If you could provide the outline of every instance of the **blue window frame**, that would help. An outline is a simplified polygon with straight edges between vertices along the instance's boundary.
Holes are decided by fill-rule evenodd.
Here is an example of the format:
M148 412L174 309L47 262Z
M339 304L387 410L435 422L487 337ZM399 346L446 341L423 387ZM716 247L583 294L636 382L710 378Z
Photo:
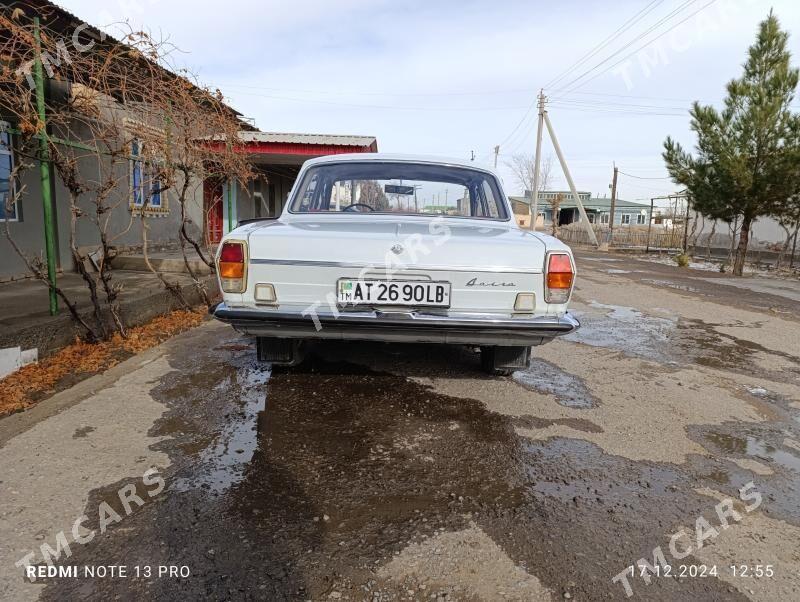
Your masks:
M147 208L162 208L162 194L161 185L156 176L154 167L141 158L143 154L143 143L136 138L131 145L131 180L132 202L132 207L143 207L147 201ZM146 198L144 192L149 189L149 198Z
M132 155L131 165L132 204L136 207L141 207L144 203L142 183L143 167L143 162L136 158L141 156L141 146L140 141L134 140L131 144L131 157Z
M12 195L14 188L14 184L12 176L14 165L13 153L10 133L6 131L0 130L0 221L18 221L21 219L18 202L8 206L8 202L12 199Z

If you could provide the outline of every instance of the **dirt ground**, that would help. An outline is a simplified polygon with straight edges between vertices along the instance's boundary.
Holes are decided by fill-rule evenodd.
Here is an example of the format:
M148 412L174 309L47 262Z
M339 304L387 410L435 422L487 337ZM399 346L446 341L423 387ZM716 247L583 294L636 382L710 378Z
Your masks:
M760 278L731 283L729 276L613 255L579 252L578 282L572 306L583 325L577 333L536 349L530 368L507 378L483 376L476 352L462 347L333 343L316 345L302 367L274 372L255 362L252 343L226 326L210 321L0 423L0 598L11 600L115 599L404 600L604 600L800 600L800 329L797 282L775 284ZM44 568L43 549L59 547L61 567L76 567L77 575L26 580L22 559ZM84 571L123 565L127 574L92 578Z

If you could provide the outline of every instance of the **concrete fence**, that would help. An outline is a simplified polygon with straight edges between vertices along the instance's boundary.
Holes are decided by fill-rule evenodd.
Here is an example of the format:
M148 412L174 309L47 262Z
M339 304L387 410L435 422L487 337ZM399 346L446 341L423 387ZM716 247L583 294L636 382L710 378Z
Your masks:
M682 251L684 242L684 230L680 228L670 228L652 227L649 233L646 227L628 226L614 227L612 240L609 228L595 225L593 229L599 243L607 243L610 247L620 249L663 251ZM687 237L688 252L694 256L724 261L729 258L731 247L730 234L717 234L711 238L708 234ZM766 265L776 265L780 257L779 245L768 245L755 239L748 247L747 262ZM568 226L559 228L557 236L562 241L575 244L592 244L584 227ZM800 266L800 253L795 255L793 262L790 252L783 256L781 264L787 268L790 264L794 267Z

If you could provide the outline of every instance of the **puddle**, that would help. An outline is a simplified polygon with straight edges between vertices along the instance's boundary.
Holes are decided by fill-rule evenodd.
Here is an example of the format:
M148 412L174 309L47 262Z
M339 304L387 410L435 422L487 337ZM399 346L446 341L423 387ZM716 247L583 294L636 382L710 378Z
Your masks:
M717 447L727 453L733 455L744 455L764 461L768 463L772 462L794 471L800 472L800 457L779 448L759 438L752 435L738 436L725 433L713 433L706 433L705 438Z
M700 292L700 289L687 285L674 282L669 280L655 279L642 279L642 282L658 286L662 286L686 292L695 293Z
M565 339L597 347L603 347L618 350L630 355L665 363L679 360L680 356L669 344L670 334L676 329L677 319L648 316L632 307L609 305L591 301L589 305L593 311L586 312L575 310L571 311L581 321L581 328L565 337Z
M153 388L153 395L169 407L163 429L175 432L154 444L170 454L171 463L164 476L170 485L158 502L139 508L112 537L96 537L90 545L73 547L72 565L97 564L108 558L151 558L155 555L192 568L192 579L181 580L179 595L174 580L154 579L133 592L129 580L49 580L40 597L45 601L77 598L118 599L237 598L239 592L256 592L256 598L274 600L344 598L387 599L420 598L473 599L435 588L409 596L402 583L376 582L378 569L412 543L463 530L473 522L519 565L532 567L544 586L562 596L568 577L570 598L583 599L619 597L619 588L609 578L663 539L665 525L680 525L711 507L707 498L693 491L691 482L677 466L633 461L607 454L590 442L565 437L533 442L517 435L513 418L491 412L475 399L442 395L410 379L339 362L356 348L379 362L394 363L377 345L328 344L304 367L272 373L259 369L250 352L236 357L237 350L212 351L219 333L210 329L192 347L176 349L169 360L175 369ZM678 580L654 580L646 592L651 599L731 599L727 584L711 580ZM179 446L196 435L213 437L206 449L187 458ZM585 419L559 422L584 431L599 428ZM417 358L417 368L436 376L443 373ZM471 366L455 374L474 379Z
M566 372L550 362L538 359L532 359L528 369L514 373L513 378L516 382L527 388L543 393L553 395L558 403L567 407L584 409L598 406L598 400L592 396L582 379Z
M728 368L752 370L751 355L762 348L757 344L725 334L721 334L715 329L715 325L692 319L681 319L678 324L680 344L696 364L713 368L722 369Z
M251 360L237 370L232 376L224 378L212 389L229 391L238 395L242 402L241 410L231 415L218 436L215 443L205 448L198 458L201 465L207 465L209 469L199 471L195 477L176 479L174 486L177 491L186 491L200 487L212 492L219 493L238 483L242 478L244 469L252 459L258 445L258 415L265 410L266 398L266 384L270 377L270 369Z
M527 415L515 417L513 422L516 427L527 429L542 429L557 425L564 426L580 431L590 433L602 433L603 429L598 425L588 420L576 418L547 419L535 416Z
M587 311L576 310L572 311L581 322L581 329L564 337L567 339L592 346L618 350L628 355L675 366L693 363L718 369L729 369L753 373L752 353L761 352L797 360L787 354L767 349L757 343L717 331L718 327L743 326L739 323L727 324L708 323L699 320L673 316L664 317L648 315L632 307L602 304L591 300Z
M633 272L632 270L618 269L607 269L606 272L610 274L628 274Z

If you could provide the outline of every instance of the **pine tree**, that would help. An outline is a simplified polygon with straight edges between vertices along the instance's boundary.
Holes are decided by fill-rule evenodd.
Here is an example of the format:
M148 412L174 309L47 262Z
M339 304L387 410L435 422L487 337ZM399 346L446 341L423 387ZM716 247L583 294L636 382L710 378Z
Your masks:
M696 156L691 155L669 136L665 142L663 156L668 170L674 181L687 187L693 208L708 218L741 223L739 242L735 256L733 274L742 275L752 224L758 218L777 213L789 197L797 192L797 167L794 163L798 141L796 134L799 118L789 110L798 84L798 70L790 67L791 56L787 48L788 33L781 29L778 19L771 13L761 24L755 43L749 49L742 77L727 84L727 94L722 111L695 102L690 112L692 129L697 135Z

